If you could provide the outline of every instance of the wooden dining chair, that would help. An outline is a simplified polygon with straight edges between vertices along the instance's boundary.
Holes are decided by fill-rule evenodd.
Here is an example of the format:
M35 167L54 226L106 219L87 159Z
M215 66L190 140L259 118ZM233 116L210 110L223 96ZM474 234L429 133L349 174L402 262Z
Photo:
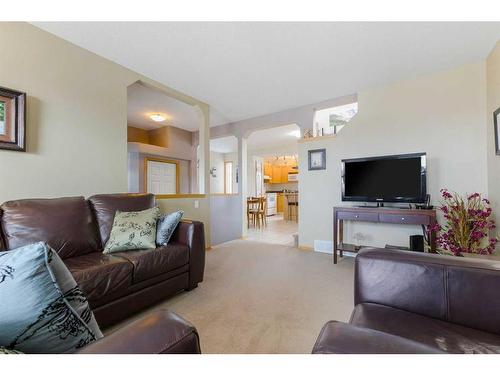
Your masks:
M247 228L250 228L250 222L255 227L257 222L260 205L260 201L258 198L252 197L248 197L247 200Z
M263 196L259 198L259 209L257 215L257 219L259 227L260 227L261 223L263 227L267 225L267 218L266 214L267 208L267 196Z

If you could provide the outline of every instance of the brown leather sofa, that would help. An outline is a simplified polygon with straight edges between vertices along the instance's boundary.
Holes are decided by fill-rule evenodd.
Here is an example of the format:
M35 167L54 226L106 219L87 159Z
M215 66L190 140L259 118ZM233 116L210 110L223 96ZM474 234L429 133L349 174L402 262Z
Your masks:
M330 321L323 328L313 349L313 353L500 353L500 262L491 260L475 259L380 249L364 249L358 253L355 263L355 307L349 323Z
M101 252L109 237L116 210L125 211L137 211L155 207L155 197L151 194L108 194L91 196L87 201L82 197L70 197L50 199L29 199L5 202L0 208L1 223L0 240L0 250L8 250L39 241L47 242L61 257L86 295L101 328L108 326L183 290L192 290L203 280L205 260L204 224L196 221L182 221L175 231L169 244L163 248L122 252L108 255ZM145 327L137 332L128 327L102 340L118 350L126 349L117 342L125 338L138 339L135 335L143 335L146 329L153 335L148 338L153 346L161 341L158 335L172 328L178 335L163 338L175 341L181 337L191 343L196 336L196 344L188 344L191 349L199 347L196 330L171 313L146 317L146 322L138 322L135 327ZM94 343L91 347L100 347L104 343ZM167 347L164 341L161 346Z

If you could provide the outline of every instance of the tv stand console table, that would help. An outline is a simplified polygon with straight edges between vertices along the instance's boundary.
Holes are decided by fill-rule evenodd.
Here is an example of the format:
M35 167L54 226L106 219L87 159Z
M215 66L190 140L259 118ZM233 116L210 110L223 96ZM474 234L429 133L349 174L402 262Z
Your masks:
M344 221L356 221L410 225L432 225L436 223L436 211L423 209L405 209L377 207L368 207L338 206L333 208L333 217L334 221L333 226L333 258L334 264L337 264L337 253L342 257L344 251L356 253L360 249L356 245L343 243L343 237ZM430 248L430 252L435 252L435 235L432 233L429 239Z

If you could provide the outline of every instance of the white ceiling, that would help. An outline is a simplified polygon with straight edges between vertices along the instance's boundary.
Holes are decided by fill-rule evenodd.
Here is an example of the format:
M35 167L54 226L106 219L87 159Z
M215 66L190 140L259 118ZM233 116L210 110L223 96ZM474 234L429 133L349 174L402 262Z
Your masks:
M252 132L247 141L247 146L249 150L256 150L271 151L275 149L279 152L283 150L294 150L297 145L297 141L299 137L300 133L299 127L295 124L291 124ZM210 139L210 151L223 153L236 152L238 151L237 137L232 136Z
M299 127L295 124L291 124L257 131L251 133L247 141L247 147L251 150L258 150L263 149L267 150L275 148L278 149L283 149L289 147L293 148L297 146L297 141L300 135Z
M210 104L218 119L211 124L240 120L358 92L363 89L484 59L500 37L500 23L423 23L309 23L254 23L214 22L210 23L150 22L76 22L37 22L35 25L89 50L178 90Z
M173 98L159 91L144 86L139 83L136 83L128 87L127 94L127 100L128 108L127 117L128 123L137 127L145 129L154 129L168 125L191 131L199 130L201 122L202 121L195 110L192 106ZM165 116L166 120L162 122L156 122L151 120L149 116L157 113Z

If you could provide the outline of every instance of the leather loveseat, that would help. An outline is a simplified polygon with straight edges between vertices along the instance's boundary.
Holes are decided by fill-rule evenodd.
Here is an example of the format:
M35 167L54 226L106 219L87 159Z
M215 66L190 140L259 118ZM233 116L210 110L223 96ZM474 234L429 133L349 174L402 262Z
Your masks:
M358 253L355 263L355 307L349 323L330 321L323 328L313 349L314 353L500 353L500 261L466 258L380 249L364 249Z
M100 327L104 328L183 290L192 290L203 280L205 260L204 224L196 221L182 221L175 231L169 244L163 248L122 252L108 255L101 253L109 237L116 210L125 211L137 211L155 207L155 197L151 194L110 194L92 196L87 200L82 197L70 197L50 199L30 199L11 201L2 204L0 208L0 250L8 250L39 241L47 242L61 257L88 299ZM156 330L168 320L175 320L175 328L182 325L175 316L156 316ZM186 336L193 330L184 326ZM112 339L104 338L108 343Z

